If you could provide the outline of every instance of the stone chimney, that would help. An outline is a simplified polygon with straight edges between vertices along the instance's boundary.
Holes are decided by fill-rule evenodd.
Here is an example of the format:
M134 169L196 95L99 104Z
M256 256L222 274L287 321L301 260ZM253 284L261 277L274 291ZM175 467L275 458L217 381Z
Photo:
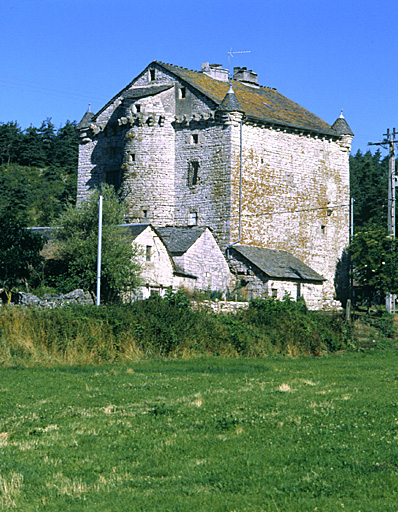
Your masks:
M202 72L207 75L214 79L222 81L228 82L229 77L228 76L228 70L222 68L222 65L218 64L210 64L207 62L203 63L202 62L201 68Z
M233 79L239 81L248 85L257 86L258 86L257 73L256 73L251 70L247 70L246 66L241 68L239 67L234 67L233 74Z

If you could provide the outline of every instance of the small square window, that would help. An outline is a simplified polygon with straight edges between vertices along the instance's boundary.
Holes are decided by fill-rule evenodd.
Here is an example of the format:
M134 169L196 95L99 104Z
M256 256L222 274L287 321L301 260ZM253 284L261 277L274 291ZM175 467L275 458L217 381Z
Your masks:
M151 246L146 246L146 261L151 261Z
M198 213L196 212L192 212L189 214L189 218L188 225L191 226L196 226L198 223Z

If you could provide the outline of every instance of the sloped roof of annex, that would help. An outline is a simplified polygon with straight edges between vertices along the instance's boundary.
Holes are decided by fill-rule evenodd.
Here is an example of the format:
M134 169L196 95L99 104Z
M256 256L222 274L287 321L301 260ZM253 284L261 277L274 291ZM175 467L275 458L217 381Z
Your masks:
M263 248L255 246L241 245L234 245L229 248L229 251L235 251L242 256L249 262L256 266L259 270L263 272L270 278L277 279L313 282L320 283L327 280L310 267L288 252L283 250L276 250Z
M202 71L196 71L158 61L153 61L123 89L117 94L96 114L92 117L91 121L95 122L98 116L112 104L117 99L131 96L135 82L151 68L157 67L162 69L174 76L176 80L182 81L190 87L202 94L213 102L215 110L222 109L221 105L231 85L238 101L242 108L246 119L262 123L324 135L338 138L341 134L320 118L303 107L284 96L275 89L263 86L253 87L237 80L223 81L212 78ZM163 82L156 85L156 78L149 88L139 87L140 93L145 94L150 90L153 95L162 92L168 86Z
M165 247L166 250L169 257L175 274L183 277L187 277L197 279L197 276L188 273L183 270L180 266L176 264L173 258L174 255L170 249L167 241L167 237L164 236L162 232L161 232L163 228L155 228L152 224L148 223L138 223L134 224L127 224L121 225L127 229L129 234L132 238L134 240L143 232L149 227L159 238Z
M180 256L187 252L192 245L197 241L207 228L206 227L192 226L167 226L165 227L158 227L157 229L160 234L163 241L166 245L170 253L174 256Z

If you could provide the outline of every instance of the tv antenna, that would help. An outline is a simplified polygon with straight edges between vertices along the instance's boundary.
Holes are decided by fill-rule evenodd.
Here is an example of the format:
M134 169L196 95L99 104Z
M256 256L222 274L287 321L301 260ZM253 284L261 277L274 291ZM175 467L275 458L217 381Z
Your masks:
M246 51L233 51L232 48L228 51L228 69L229 75L231 75L230 70L230 58L233 58L234 54L240 54L251 53L251 51L250 50Z

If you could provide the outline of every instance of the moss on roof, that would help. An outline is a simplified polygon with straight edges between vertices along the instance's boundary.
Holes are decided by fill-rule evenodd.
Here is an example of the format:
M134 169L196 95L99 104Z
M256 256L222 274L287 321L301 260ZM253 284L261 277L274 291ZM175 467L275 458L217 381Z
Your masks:
M261 121L282 126L303 129L329 135L337 135L330 125L304 108L284 96L274 89L266 87L247 85L239 81L231 80L232 86L237 99L247 117ZM202 72L195 71L156 61L155 63L186 82L210 99L219 107L229 89L230 83L214 79Z
M227 94L231 83L237 100L246 117L251 120L278 126L282 128L289 128L330 136L338 137L342 134L320 118L284 96L274 89L268 87L248 85L237 80L225 81L217 80L210 77L202 71L196 71L157 61L153 61L131 82L121 91L116 95L93 117L92 121L96 121L99 115L117 99L129 94L129 90L134 87L136 80L140 77L151 67L156 66L163 69L202 94L212 101L215 109L222 108L221 104Z

